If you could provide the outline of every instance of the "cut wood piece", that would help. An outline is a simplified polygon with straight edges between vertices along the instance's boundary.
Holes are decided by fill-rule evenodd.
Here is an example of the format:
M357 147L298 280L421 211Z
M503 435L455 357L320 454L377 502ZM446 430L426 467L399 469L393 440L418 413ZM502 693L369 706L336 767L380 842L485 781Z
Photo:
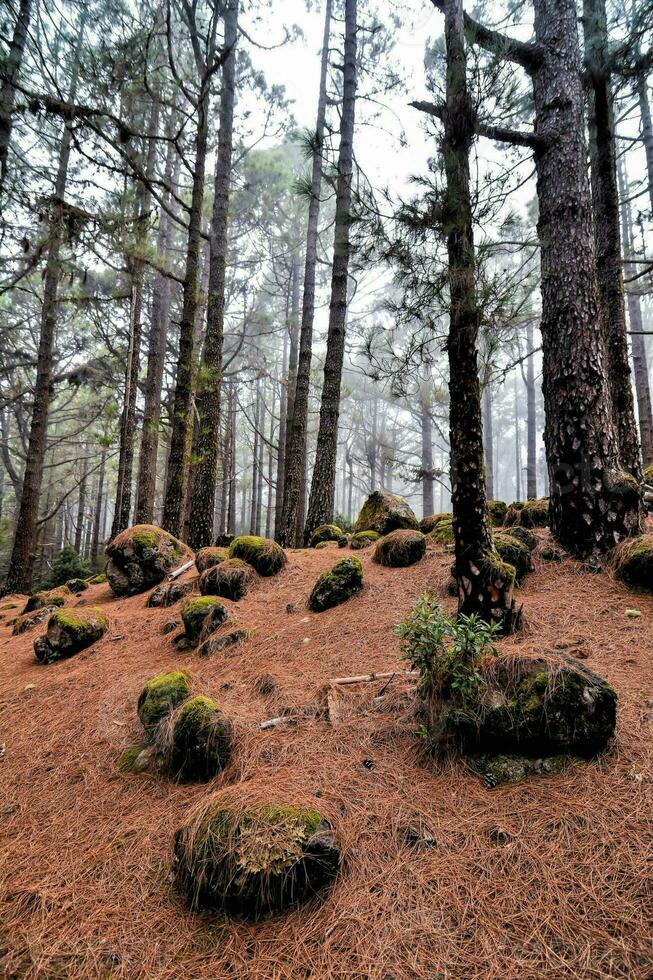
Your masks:
M169 574L169 580L171 581L175 579L181 575L190 568L191 568L194 563L195 559L193 558L176 569Z

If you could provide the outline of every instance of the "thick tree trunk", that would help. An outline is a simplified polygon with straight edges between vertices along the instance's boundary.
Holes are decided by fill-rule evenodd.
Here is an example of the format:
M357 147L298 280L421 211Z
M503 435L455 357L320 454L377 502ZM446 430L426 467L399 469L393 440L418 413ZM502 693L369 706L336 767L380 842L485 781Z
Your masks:
M284 459L283 466L284 478L291 465L290 457L291 445L291 435L295 410L298 363L298 353L300 326L299 321L300 289L300 265L298 256L294 253L292 260L290 282L290 315L289 320L290 332L289 337L290 341L287 380L287 396L286 415L284 439ZM293 544L297 547L301 547L303 535L303 524L296 523L295 538Z
M256 528L256 524L258 505L258 494L259 482L258 478L259 458L259 448L261 421L261 412L260 381L257 381L253 423L254 435L254 439L252 457L252 490L250 512L250 523L249 528L250 534L257 534Z
M233 120L235 97L236 44L238 32L238 0L229 0L224 9L225 46L229 53L223 65L220 101L220 123L214 185L214 202L210 236L209 280L208 289L207 326L196 404L198 422L197 437L194 449L193 484L193 505L190 512L189 543L195 550L211 544L213 539L213 518L220 436L220 405L224 327L226 267L227 263L229 202L233 145Z
M533 349L534 345L534 338L533 323L529 319L526 329L526 341L527 349L526 374L525 379L527 399L527 438L526 495L527 499L537 499L537 480L536 397L534 359Z
M646 72L640 71L637 75L636 82L641 121L641 136L644 147L647 170L649 194L651 208L653 212L653 127Z
M341 383L345 344L350 236L356 82L356 24L357 0L345 0L345 40L343 82L343 100L341 116L336 204L334 248L328 333L316 454L304 537L306 542L317 526L332 522L334 498Z
M536 116L536 133L543 147L536 154L539 208L538 233L541 246L542 298L543 384L546 414L545 438L550 486L550 522L553 535L576 556L605 555L622 537L640 531L641 507L636 482L621 471L601 334L595 329L599 319L590 192L587 175L582 102L583 98L575 5L573 0L535 0L535 31L541 55L532 75Z
M641 479L641 458L635 418L626 328L621 250L614 128L614 106L608 58L608 42L605 0L584 0L585 62L590 84L590 119L589 123L591 178L597 270L601 318L607 357L606 362L613 414L613 419L621 466L637 478Z
M643 321L640 296L632 291L627 293L628 314L631 333L631 342L640 436L644 467L653 465L653 416ZM631 210L628 198L628 189L624 178L623 165L621 161L618 168L619 188L621 200L621 217L625 262L625 274L627 278L636 274L637 267L627 261L633 252L633 239Z
M455 545L455 572L458 585L458 609L461 614L477 614L487 621L501 622L507 632L514 627L516 617L512 592L514 580L495 553L488 526L484 464L480 385L477 358L477 339L480 319L475 292L475 263L469 175L469 157L474 131L474 111L467 87L462 0L446 0L444 5L446 54L447 60L443 152L446 181L444 225L446 229L449 268L450 324L447 344L449 363L451 474L453 518Z
M285 478L286 432L287 410L287 397L288 393L287 385L288 341L288 330L284 328L281 373L279 420L279 437L277 445L276 493L275 506L275 538L277 538L281 524L284 495Z
M146 376L144 390L143 425L140 450L135 517L135 523L152 523L154 516L154 508L161 408L161 397L166 351L166 340L170 324L171 278L161 273L156 273L152 289L151 315ZM158 262L165 268L170 264L173 232L173 221L168 211L172 206L171 193L166 189L163 196L163 205L160 211L156 246ZM165 187L177 187L181 161L171 138L167 151L164 173ZM169 125L167 136L171 137L175 123L174 114Z
M82 543L85 524L86 493L87 487L87 464L84 462L84 470L80 481L78 499L77 513L75 527L75 532L74 547L78 554L82 554Z
M492 367L485 364L482 395L483 429L484 455L486 482L486 492L488 499L494 499L495 494L494 485L494 452L493 407L491 383Z
M72 131L68 122L64 128L61 140L49 228L49 238L43 288L39 344L33 406L27 455L13 545L6 583L9 591L28 592L31 586L32 568L36 539L38 509L43 476L43 467L47 444L47 428L51 396L52 370L58 310L58 290L61 271L61 250L65 240L66 222L64 202L72 140ZM74 52L68 101L75 102L79 72L79 59L85 31L86 11L82 10L76 47Z
M229 386L228 404L229 420L230 444L230 453L229 458L230 462L229 479L229 498L227 520L227 533L234 536L236 531L237 474L236 465L236 406L235 387L232 381Z
M200 261L202 211L208 135L208 121L210 94L210 77L205 74L198 103L195 158L189 219L178 356L167 473L167 480L162 519L162 527L178 537L182 530L185 486L188 470L189 431L193 381L196 315L198 303L198 284Z
M8 166L8 156L12 127L12 112L15 100L16 84L21 67L31 13L31 0L21 0L7 56L2 67L0 90L0 214L2 214L2 199Z
M98 476L97 492L96 496L90 554L90 562L93 569L97 568L99 551L99 545L103 527L102 519L104 498L104 487L106 456L106 449L103 448Z
M422 479L422 504L423 516L434 514L433 471L433 452L432 421L430 411L430 401L423 397L421 405L421 457Z
M286 445L287 463L284 474L282 510L275 532L278 541L285 546L298 543L297 532L303 533L306 487L306 453L310 376L315 298L319 214L323 161L323 147L327 99L326 88L329 53L329 43L332 9L332 0L326 0L317 115L312 157L311 193L308 216L301 325L293 418Z

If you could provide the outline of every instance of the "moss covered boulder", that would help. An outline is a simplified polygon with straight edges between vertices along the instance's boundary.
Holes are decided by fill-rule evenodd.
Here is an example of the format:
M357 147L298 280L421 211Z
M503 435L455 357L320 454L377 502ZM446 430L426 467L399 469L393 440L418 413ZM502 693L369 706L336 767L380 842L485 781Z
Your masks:
M353 534L350 540L350 545L353 550L361 550L370 546L380 539L380 534L375 531L361 531Z
M204 571L200 577L199 584L200 590L203 595L217 596L234 601L240 600L246 595L249 585L256 574L251 566L241 559L231 558Z
M310 539L310 546L315 547L320 543L325 542L338 541L343 533L341 528L333 524L324 524L315 529Z
M72 594L66 585L52 589L37 592L30 596L23 610L23 613L31 612L46 607L62 607L72 598Z
M198 551L195 558L195 564L200 574L208 569L217 565L226 560L229 556L227 547L205 547Z
M151 608L166 608L176 603L188 595L193 590L193 584L174 581L170 583L163 583L153 590L147 601L147 606Z
M80 594L88 589L89 584L86 580L79 578L74 578L67 581L65 584L71 593L76 595Z
M407 567L414 564L422 559L426 550L426 537L422 532L411 530L396 530L381 539L376 546L373 557L374 562L391 568Z
M180 541L165 531L153 525L135 525L118 534L105 550L108 557L106 573L112 591L119 596L133 595L144 591L161 582L167 573L192 556L188 548Z
M498 500L487 500L487 507L490 524L495 527L498 527L503 525L508 510L508 506L504 501Z
M448 723L455 738L464 750L487 753L514 752L538 756L568 754L588 757L604 749L615 732L617 694L606 681L571 657L563 657L560 661L524 658L499 659L489 670L461 710L452 709L448 716Z
M214 909L249 918L256 919L305 902L336 877L340 861L340 849L329 824L317 810L273 804L244 808L233 801L225 800L207 806L192 823L177 832L174 849L174 881L194 909Z
M508 533L496 533L493 539L494 545L497 552L502 560L515 568L515 583L520 584L526 575L533 570L532 558L530 550L524 543Z
M372 530L384 535L398 529L404 529L419 530L419 524L415 515L406 500L400 496L383 491L374 491L367 499L360 513L355 525L355 532Z
M342 533L337 540L338 547L342 549L346 547L349 543L350 539L346 533Z
M430 538L439 544L444 545L450 545L454 543L453 520L451 519L442 519L428 535Z
M192 597L182 606L181 615L185 630L187 640L191 645L195 645L205 639L216 629L226 621L228 616L227 611L223 604L218 601L217 597L207 595Z
M216 703L210 698L200 695L188 699L174 713L167 728L165 745L163 750L166 768L172 777L181 781L206 781L218 775L228 762L231 748L231 725Z
M532 552L537 547L537 539L532 530L520 525L516 525L512 526L505 526L501 532L507 534L521 542Z
M190 688L188 677L184 671L178 670L152 677L145 685L139 697L137 708L138 717L146 732L151 735L163 719L189 696Z
M647 534L627 539L620 543L613 553L613 563L617 577L630 586L647 591L653 591L653 534Z
M25 613L16 618L13 624L12 635L18 635L31 630L48 618L56 609L52 606L44 606L30 613Z
M522 526L528 528L547 527L549 522L549 498L539 498L541 499L528 500L524 503L520 511L520 519L518 523Z
M434 530L439 523L444 520L452 520L452 512L440 512L434 514L428 515L422 518L419 523L419 527L423 534L428 534Z
M48 664L73 655L88 647L101 638L108 629L108 622L102 609L95 607L89 607L82 609L75 609L64 607L55 611L49 619L46 634L34 640L35 655L41 663Z
M363 571L361 562L356 556L340 560L331 569L324 572L320 575L311 593L309 600L309 606L312 611L320 612L338 605L346 601L362 589L363 583Z
M251 535L235 537L229 548L229 557L241 559L249 564L261 575L267 577L276 575L287 562L286 555L282 547L272 540Z

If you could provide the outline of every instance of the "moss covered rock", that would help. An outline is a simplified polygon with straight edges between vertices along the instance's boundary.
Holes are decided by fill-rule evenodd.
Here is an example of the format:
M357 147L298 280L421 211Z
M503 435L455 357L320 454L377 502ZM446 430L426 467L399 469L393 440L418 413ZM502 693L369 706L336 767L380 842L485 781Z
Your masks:
M63 607L55 611L49 619L46 634L34 640L34 648L37 659L42 663L49 664L79 652L92 644L102 637L108 628L108 622L102 609L95 607L89 607L82 609L74 609Z
M74 578L69 580L65 584L66 586L72 594L79 594L87 590L90 584L86 580L79 578Z
M204 640L212 632L225 622L228 616L227 611L223 604L214 596L206 596L192 597L185 603L181 611L181 615L185 630L186 636L190 644L194 645Z
M521 542L532 552L537 547L537 539L533 531L520 525L504 526L502 533L507 534Z
M191 592L193 588L193 584L174 581L170 583L164 583L154 589L147 601L147 606L153 608L166 608L181 600Z
M507 533L496 533L493 538L494 546L501 559L514 567L515 571L515 582L518 584L522 582L525 575L533 570L531 553L528 547L515 537Z
M235 601L242 599L246 595L249 584L255 576L253 568L243 560L236 558L232 558L208 568L200 575L199 585L201 593L205 595L217 596Z
M340 560L331 569L324 572L320 575L311 593L309 600L309 608L317 613L338 605L344 602L361 590L363 583L363 571L361 562L356 556Z
M112 591L118 596L133 595L144 591L161 582L167 573L192 556L188 548L181 542L165 531L153 525L135 525L118 534L105 550L108 557L106 573Z
M361 550L370 546L374 543L379 540L380 536L378 532L374 531L361 531L353 534L350 540L350 545L353 550Z
M105 572L101 572L95 576L91 579L89 584L95 585L99 584L103 584L107 582L107 577Z
M470 761L476 771L483 775L486 785L490 788L500 784L520 782L530 776L546 776L561 773L573 763L573 757L561 754L536 758L514 754L500 754L496 755L481 755Z
M451 519L442 519L435 527L428 536L439 544L444 545L450 545L454 543L453 520Z
M618 545L614 552L613 561L617 577L627 584L636 588L648 591L653 591L653 534L646 534L638 537L626 539Z
M172 777L181 781L206 781L218 775L228 762L231 748L231 724L212 699L201 695L187 699L175 713L167 732L167 740L164 750L166 768Z
M347 534L341 534L338 539L337 542L339 548L346 548L349 543L350 539Z
M282 547L272 540L251 535L235 537L229 548L229 558L238 558L248 563L261 575L266 577L276 575L287 562L286 555Z
M373 559L376 563L392 568L406 567L416 563L422 559L426 550L426 536L419 531L409 530L396 530L387 535L378 542L374 552Z
M503 525L508 510L508 506L504 501L498 500L488 500L487 505L488 515L490 523L493 527L498 527Z
M71 599L72 594L66 585L49 590L46 590L35 593L29 597L27 602L23 610L23 613L31 612L46 607L62 607Z
M423 534L429 534L439 523L444 520L452 520L452 512L439 512L422 518L419 523L419 527Z
M148 734L152 734L161 721L165 717L188 697L190 691L190 687L187 675L184 671L180 670L158 675L147 681L138 699L137 710L139 719Z
M32 629L39 625L51 615L55 611L55 607L51 606L46 606L29 613L25 613L16 618L13 624L12 635L19 635Z
M360 513L355 525L356 532L373 530L384 536L393 530L402 529L419 530L419 525L416 517L406 500L400 496L383 491L374 491L367 499Z
M227 547L205 547L198 551L195 558L195 564L200 574L208 569L217 565L226 560L229 556Z
M310 539L310 546L314 547L318 544L324 542L337 541L342 535L342 529L336 525L332 524L326 524L318 527L313 533Z
M558 563L564 560L566 554L559 547L552 545L545 545L540 549L539 556L542 561L549 563Z
M455 738L464 750L488 753L515 752L531 756L566 754L589 756L604 749L615 732L617 694L606 681L569 656L559 661L550 661L545 659L514 658L498 661L470 697L463 711L451 710L448 721Z
M227 800L211 804L189 825L177 832L175 839L175 882L194 909L216 909L250 918L259 918L302 903L335 878L340 863L340 849L328 823L317 810L271 804L244 809Z
M541 498L533 500L527 500L523 505L520 512L520 525L527 528L546 527L549 522L549 498Z
M643 470L643 479L646 484L653 487L653 465L650 465Z

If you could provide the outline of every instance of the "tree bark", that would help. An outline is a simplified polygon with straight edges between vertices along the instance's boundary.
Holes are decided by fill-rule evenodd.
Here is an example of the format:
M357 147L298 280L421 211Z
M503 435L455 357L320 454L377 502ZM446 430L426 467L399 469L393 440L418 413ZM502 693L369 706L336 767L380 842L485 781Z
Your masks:
M637 401L640 437L644 467L653 466L653 416L645 340L640 295L628 291L627 296L635 386ZM627 261L633 252L632 218L626 183L623 171L623 164L620 159L618 170L619 188L621 200L621 217L624 252L626 259L624 270L627 278L636 274L636 266Z
M483 372L484 376L483 380L482 397L483 428L484 455L486 479L486 492L488 499L493 500L495 495L494 484L494 454L493 409L491 383L492 365L486 364Z
M225 288L228 242L228 219L233 146L233 120L235 99L236 45L238 33L238 0L228 0L224 12L225 49L229 52L223 64L220 100L220 123L214 183L214 202L210 236L209 276L206 336L198 382L196 406L198 420L197 437L194 449L193 484L193 505L190 513L189 542L192 548L197 549L211 544L213 539L213 520L220 438L220 408L225 302Z
M602 328L607 356L606 361L614 424L621 467L641 480L641 457L635 418L626 328L620 232L614 129L614 107L610 71L608 65L608 42L605 0L584 0L585 63L590 85L590 116L589 125L591 180L598 285Z
M336 198L335 231L329 321L317 445L304 538L307 542L315 528L333 519L340 396L345 343L350 236L356 84L356 24L357 0L345 0L345 38L342 105Z
M526 365L527 420L527 457L526 476L527 480L526 493L527 499L537 499L537 463L536 412L536 394L534 368L534 340L533 323L529 319L526 329L527 358Z
M444 4L446 57L447 62L443 152L446 183L443 223L447 230L448 272L450 300L450 320L447 344L449 365L451 474L456 579L458 584L458 612L465 615L476 614L485 620L500 622L506 631L514 628L516 617L512 592L514 580L495 553L488 525L477 343L480 318L475 291L475 263L469 168L469 156L475 128L474 112L467 86L462 0L447 0Z
M637 73L636 83L641 120L641 137L644 148L647 168L649 195L652 212L653 210L653 126L646 74L641 71Z
M544 147L535 154L539 208L538 233L541 246L543 382L546 415L545 436L550 488L550 524L554 537L577 557L604 556L622 537L640 531L641 506L636 483L621 471L601 334L596 328L599 318L590 193L587 176L583 113L583 97L575 5L573 0L535 0L535 31L541 57L532 75L536 118L536 133Z
M70 123L65 124L60 145L56 180L49 224L49 238L44 279L38 354L33 406L27 455L13 545L6 583L8 591L29 592L31 585L40 493L42 484L44 459L47 448L47 433L49 410L52 391L52 370L58 310L58 290L61 271L61 251L66 234L65 197L72 138ZM69 93L69 101L73 102L76 96L79 73L79 61L85 30L87 11L83 9L80 18L78 38L73 55Z
M166 351L166 340L170 324L171 278L161 273L156 273L153 283L151 305L151 321L148 346L147 369L144 390L143 425L140 449L135 516L135 523L153 523L161 407L161 397ZM170 191L165 189L159 216L156 247L158 261L163 268L170 264L173 232L173 222L169 210L173 207ZM167 188L177 186L181 161L171 138L168 146L164 171L164 181ZM175 123L173 113L168 130L168 137L172 136Z
M16 83L21 67L31 13L31 0L21 0L16 21L6 60L2 68L0 91L0 214L2 214L2 200L8 165L8 157L12 128L12 112L14 104L16 91Z
M286 547L297 542L297 531L304 526L307 432L312 342L314 317L319 215L323 162L323 148L327 99L326 90L332 5L332 0L326 0L317 115L312 156L311 194L308 213L301 325L293 418L286 445L287 461L284 476L281 517L275 532L277 540Z
M99 549L99 544L102 532L102 518L104 495L105 463L106 463L106 449L103 447L98 477L98 481L90 553L90 562L93 569L97 568Z
M430 411L430 403L428 398L423 396L421 402L421 415L420 419L421 425L421 458L422 480L422 509L424 518L434 513L433 472L433 452L432 421Z
M77 512L75 528L75 534L74 547L78 554L82 554L82 544L85 522L86 494L87 486L87 464L84 462L84 470L80 481L79 488Z

